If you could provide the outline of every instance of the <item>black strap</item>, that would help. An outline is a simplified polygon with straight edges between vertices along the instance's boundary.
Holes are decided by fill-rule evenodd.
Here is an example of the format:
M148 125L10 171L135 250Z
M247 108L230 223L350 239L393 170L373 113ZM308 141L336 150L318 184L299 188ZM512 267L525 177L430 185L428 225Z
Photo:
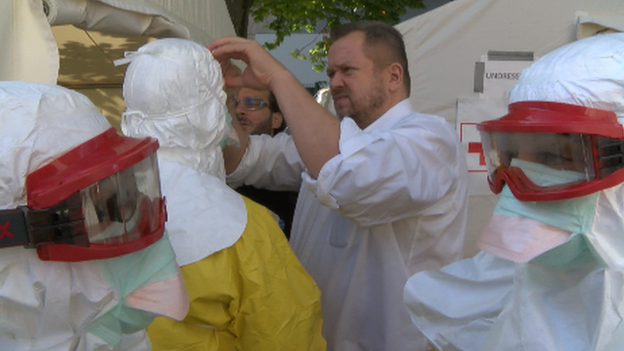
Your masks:
M3 210L0 211L0 248L4 247L21 246L27 245L29 242L28 232L26 224L25 214L22 210L18 208L19 209Z
M16 246L24 246L28 248L35 248L38 244L55 243L73 244L86 247L89 246L88 236L84 228L84 220L80 206L76 206L68 207L68 202L64 202L51 208L40 210L33 210L25 206L21 206L16 209L4 210L0 210L0 248Z

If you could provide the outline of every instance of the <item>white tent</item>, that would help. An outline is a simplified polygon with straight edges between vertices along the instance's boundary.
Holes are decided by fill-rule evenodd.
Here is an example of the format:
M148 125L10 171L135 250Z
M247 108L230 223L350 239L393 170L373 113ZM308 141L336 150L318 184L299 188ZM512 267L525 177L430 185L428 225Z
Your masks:
M205 45L217 38L235 34L224 0L6 0L0 2L0 50L0 80L21 80L54 83L74 89L88 96L115 126L125 106L121 97L121 86L126 66L116 67L111 62L122 57L125 51L135 50L152 38L167 37L187 38Z
M475 124L483 120L499 117L506 113L508 91L515 82L521 70L535 59L556 48L577 39L607 31L624 31L624 1L620 0L457 0L401 23L396 26L406 40L412 85L411 101L417 111L442 116L455 126L468 152L467 160L471 174L471 191L468 226L465 248L466 257L477 253L476 240L487 221L498 199L488 191L479 139Z

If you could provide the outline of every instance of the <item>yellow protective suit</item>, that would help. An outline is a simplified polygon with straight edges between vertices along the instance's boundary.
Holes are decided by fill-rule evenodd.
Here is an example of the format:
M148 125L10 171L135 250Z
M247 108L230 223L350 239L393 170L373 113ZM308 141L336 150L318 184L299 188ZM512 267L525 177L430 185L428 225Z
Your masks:
M157 317L147 329L154 351L202 351L251 350L255 351L310 350L326 350L326 343L321 334L320 292L313 281L300 264L292 252L286 239L268 210L245 197L248 219L246 229L235 244L194 263L181 267L185 284L190 296L190 311L182 323L165 317Z

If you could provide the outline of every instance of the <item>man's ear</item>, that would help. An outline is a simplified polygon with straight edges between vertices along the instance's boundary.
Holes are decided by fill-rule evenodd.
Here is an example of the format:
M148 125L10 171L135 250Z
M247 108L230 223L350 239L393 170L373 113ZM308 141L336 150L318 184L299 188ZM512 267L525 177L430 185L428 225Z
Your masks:
M273 112L272 115L272 122L271 127L272 129L276 129L280 128L283 122L283 116L281 112Z
M388 68L389 75L388 76L388 80L390 87L391 91L395 91L401 88L403 84L403 70L402 66L398 63L392 63Z

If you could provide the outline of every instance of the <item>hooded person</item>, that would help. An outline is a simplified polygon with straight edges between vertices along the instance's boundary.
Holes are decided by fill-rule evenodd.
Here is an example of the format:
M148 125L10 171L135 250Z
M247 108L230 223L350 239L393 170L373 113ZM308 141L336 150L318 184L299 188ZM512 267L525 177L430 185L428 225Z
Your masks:
M602 351L621 350L624 341L624 174L624 33L599 35L565 45L545 55L525 70L511 92L508 115L479 124L488 169L490 186L500 197L491 219L479 239L478 246L482 251L473 258L455 263L436 271L416 273L406 284L404 298L414 323L440 350L497 350Z
M158 314L181 320L188 311L189 301L173 251L164 232L165 208L160 192L156 159L157 140L149 138L136 139L120 136L85 96L55 85L0 81L0 248L0 350L61 350L66 351L151 350L145 328Z
M221 67L206 48L192 41L172 38L153 41L130 53L121 62L129 62L123 85L123 94L127 109L122 116L121 127L124 134L135 137L155 137L161 142L158 156L163 192L167 199L168 211L167 229L191 299L190 312L182 322L167 318L157 318L147 329L155 350L325 350L325 342L321 335L320 293L315 284L296 259L276 221L267 209L239 195L225 184L222 150L229 132Z

